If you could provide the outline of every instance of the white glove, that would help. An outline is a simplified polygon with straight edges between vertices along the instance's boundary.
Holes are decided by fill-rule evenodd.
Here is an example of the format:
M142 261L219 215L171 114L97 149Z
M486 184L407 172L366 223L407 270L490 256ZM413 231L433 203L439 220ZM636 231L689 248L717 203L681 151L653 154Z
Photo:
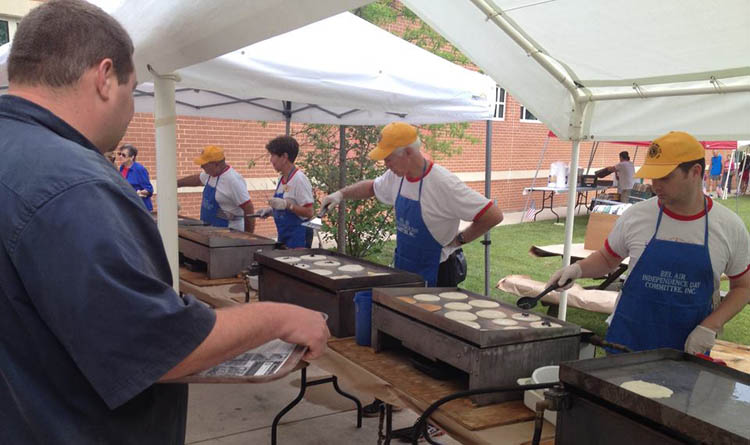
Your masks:
M340 190L333 193L323 198L322 202L321 211L325 212L329 211L331 207L337 206L343 199L343 195Z
M286 199L282 198L279 198L273 197L268 200L268 204L274 209L277 210L285 210L290 207L290 201Z
M692 354L696 354L700 353L703 354L714 346L717 333L710 329L699 324L688 336L684 346L685 352Z
M562 268L555 272L547 283L547 287L548 287L556 283L562 287L557 290L566 290L573 286L574 281L582 276L582 271L577 262ZM571 280L569 284L561 286L568 281Z
M273 211L273 209L269 207L261 209L258 213L259 217L264 218L266 218L272 215Z

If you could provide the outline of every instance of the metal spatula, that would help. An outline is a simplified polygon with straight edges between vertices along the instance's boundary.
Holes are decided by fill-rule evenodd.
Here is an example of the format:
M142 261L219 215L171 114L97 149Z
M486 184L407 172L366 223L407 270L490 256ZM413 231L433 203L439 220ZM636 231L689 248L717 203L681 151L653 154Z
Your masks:
M569 284L573 280L569 280L562 285L557 284L559 283L554 283L545 289L539 294L533 297L523 297L517 300L516 304L520 309L528 310L534 308L537 304L540 299L552 291L565 286Z

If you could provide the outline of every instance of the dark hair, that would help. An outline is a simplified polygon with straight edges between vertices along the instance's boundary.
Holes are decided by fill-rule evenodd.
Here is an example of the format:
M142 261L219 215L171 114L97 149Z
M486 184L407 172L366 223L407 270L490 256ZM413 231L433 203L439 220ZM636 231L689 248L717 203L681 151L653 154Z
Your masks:
M295 138L288 136L278 136L267 143L266 148L269 152L280 156L285 153L287 154L290 162L294 162L299 152L299 145Z
M626 151L622 151L619 153L619 157L625 160L630 160L629 155L630 154Z
M119 149L119 151L127 150L128 151L128 155L133 157L133 162L136 159L138 152L137 148L130 144L124 144L126 145L122 145Z
M684 162L679 164L676 168L680 168L683 172L687 174L691 168L695 165L700 165L701 169L701 176L703 176L705 169L705 158L701 158L696 160Z
M78 81L85 71L107 58L112 59L119 84L126 84L134 70L132 56L134 49L132 41L123 27L112 17L96 6L81 0L50 0L29 12L18 25L8 59L8 82L36 86L62 87L72 85Z

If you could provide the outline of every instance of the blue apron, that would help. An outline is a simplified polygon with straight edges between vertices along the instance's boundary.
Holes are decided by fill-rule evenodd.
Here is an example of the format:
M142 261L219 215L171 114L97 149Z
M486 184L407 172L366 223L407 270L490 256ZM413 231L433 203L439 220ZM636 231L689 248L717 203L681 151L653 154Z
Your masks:
M219 177L217 177L216 187L210 186L208 180L204 187L201 206L200 219L212 226L219 227L228 227L229 223L228 219L219 218L217 214L220 208L218 203L216 200L216 193L218 185Z
M288 209L282 210L273 209L273 215L274 221L277 228L278 237L278 241L285 244L288 248L303 248L307 246L306 237L307 232L306 227L302 226L304 220ZM280 187L283 181L280 179L273 197L278 198L284 198L284 191ZM296 168L292 168L287 178L291 179L292 175Z
M712 297L714 289L714 279L708 244L708 211L704 200L705 224L704 244L700 245L657 239L656 236L664 211L660 209L655 232L625 284L606 338L610 342L622 344L636 351L664 348L683 350L686 339L693 329L712 312ZM619 351L607 350L615 353Z
M427 286L432 287L436 286L441 255L443 246L432 236L423 219L420 201L424 174L427 164L425 164L419 186L418 200L411 200L404 197L400 194L404 179L402 178L395 203L395 207L397 230L397 245L395 253L395 267L400 269L419 274L427 281Z

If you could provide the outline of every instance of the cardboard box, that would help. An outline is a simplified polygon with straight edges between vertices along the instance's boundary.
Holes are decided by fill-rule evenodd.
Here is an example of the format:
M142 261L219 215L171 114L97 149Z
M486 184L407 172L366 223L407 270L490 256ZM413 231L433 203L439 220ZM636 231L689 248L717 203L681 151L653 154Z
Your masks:
M588 250L598 250L604 246L604 243L615 224L618 217L618 215L594 212L590 214L589 220L586 229L584 240L584 248Z

